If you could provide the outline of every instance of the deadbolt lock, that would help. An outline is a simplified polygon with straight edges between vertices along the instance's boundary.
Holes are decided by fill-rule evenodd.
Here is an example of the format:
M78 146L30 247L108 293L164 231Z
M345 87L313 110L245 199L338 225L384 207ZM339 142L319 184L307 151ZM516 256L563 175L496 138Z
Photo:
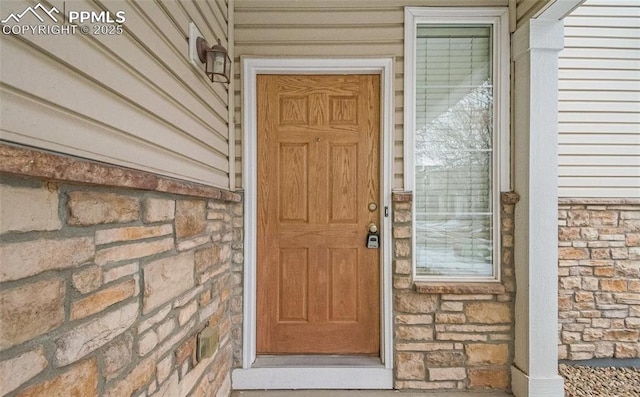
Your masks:
M372 202L371 202L368 204L368 208L370 212L372 212L376 211L378 207L376 203Z

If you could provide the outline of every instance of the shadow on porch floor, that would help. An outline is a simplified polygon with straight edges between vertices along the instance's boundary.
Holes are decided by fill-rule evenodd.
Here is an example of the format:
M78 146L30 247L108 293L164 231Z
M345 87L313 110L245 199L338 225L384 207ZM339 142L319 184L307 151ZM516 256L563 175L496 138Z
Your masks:
M233 391L231 397L406 397L421 395L428 397L513 397L508 393L491 391L487 392L467 392L417 391L379 390L298 390L293 391L289 390L275 390L270 391Z

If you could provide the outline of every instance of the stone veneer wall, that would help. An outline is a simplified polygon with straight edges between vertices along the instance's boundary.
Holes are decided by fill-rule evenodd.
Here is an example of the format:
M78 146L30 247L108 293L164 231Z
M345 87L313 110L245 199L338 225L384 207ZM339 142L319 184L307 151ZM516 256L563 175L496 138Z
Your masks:
M240 195L192 184L183 183L117 168L3 147L3 168L29 170L23 174L35 173L29 167L62 174L74 181L86 178L120 180L124 185L149 184L156 186L155 191L69 183L3 173L0 188L1 210L0 239L0 396L171 396L228 396L230 392L230 370L232 359L230 300L232 261L242 261L242 204ZM196 360L196 337L207 325L219 331L219 342L213 357Z
M395 387L401 389L510 389L510 369L513 353L513 304L515 287L513 257L514 208L519 197L513 193L503 193L502 198L501 222L502 228L502 283L462 283L440 284L413 282L412 275L411 244L412 216L412 193L396 192L393 196L394 276Z
M640 358L640 200L610 199L559 199L559 359L580 360L599 358Z

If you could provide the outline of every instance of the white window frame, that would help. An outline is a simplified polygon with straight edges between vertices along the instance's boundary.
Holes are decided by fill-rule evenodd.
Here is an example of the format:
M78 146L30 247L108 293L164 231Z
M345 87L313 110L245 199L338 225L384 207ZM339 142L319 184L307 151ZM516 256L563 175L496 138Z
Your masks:
M404 93L404 180L405 190L415 192L415 164L414 159L415 115L416 94L415 90L417 29L418 25L468 24L489 24L493 25L492 44L494 117L493 118L493 185L492 189L493 215L493 277L435 276L417 276L416 256L413 254L413 267L414 281L460 282L500 282L501 240L500 209L500 191L510 191L510 132L509 119L510 81L508 9L503 7L482 8L478 7L453 8L423 7L405 7L405 21L404 76L405 82ZM416 233L412 233L412 252L416 252ZM416 222L414 206L413 211L413 226Z

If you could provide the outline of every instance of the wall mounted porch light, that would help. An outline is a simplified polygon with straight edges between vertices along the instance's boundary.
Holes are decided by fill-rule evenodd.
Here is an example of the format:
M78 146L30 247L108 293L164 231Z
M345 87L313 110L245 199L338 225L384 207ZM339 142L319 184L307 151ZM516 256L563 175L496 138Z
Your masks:
M204 65L204 71L207 76L213 82L230 83L231 60L225 47L221 45L220 39L217 40L217 44L210 47L197 28L194 23L190 23L189 30L190 34L189 39L190 58L194 65L198 66L198 61Z

